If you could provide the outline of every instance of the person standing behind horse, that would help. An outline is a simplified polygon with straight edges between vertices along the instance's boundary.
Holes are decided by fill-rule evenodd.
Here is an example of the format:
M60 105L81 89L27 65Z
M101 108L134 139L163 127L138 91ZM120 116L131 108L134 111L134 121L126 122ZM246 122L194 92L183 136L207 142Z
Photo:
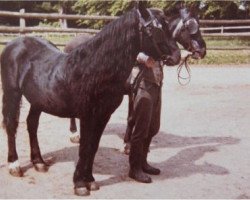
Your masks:
M142 53L140 53L137 58L137 61L139 64L140 71L138 76L134 85L133 110L131 117L134 124L134 128L130 140L130 149L129 160L131 168L129 174L130 177L140 182L149 183L151 182L151 178L147 174L156 175L160 174L160 169L153 167L147 163L147 157L150 144L153 137L158 133L160 126L161 102L161 92L163 76L163 72L162 65L161 61L156 61L152 58ZM141 168L144 173L137 173L141 171Z

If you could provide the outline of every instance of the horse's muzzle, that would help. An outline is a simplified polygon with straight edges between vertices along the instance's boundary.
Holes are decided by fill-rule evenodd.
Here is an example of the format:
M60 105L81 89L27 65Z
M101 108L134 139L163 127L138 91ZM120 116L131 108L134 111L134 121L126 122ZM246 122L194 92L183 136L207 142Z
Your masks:
M191 51L193 53L192 56L193 59L201 59L205 57L206 53L206 46L198 43L197 41L193 40L192 39L189 51Z
M206 53L206 48L203 48L199 49L195 49L197 50L193 51L192 58L195 59L203 59L205 57Z

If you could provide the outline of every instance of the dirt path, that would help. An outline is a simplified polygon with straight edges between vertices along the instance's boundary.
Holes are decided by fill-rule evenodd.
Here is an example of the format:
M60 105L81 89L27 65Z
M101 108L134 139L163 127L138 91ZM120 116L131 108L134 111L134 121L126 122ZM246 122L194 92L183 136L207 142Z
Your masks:
M149 160L162 170L161 176L152 176L153 184L143 184L135 182L127 176L128 170L128 157L121 153L123 146L122 136L125 130L127 107L127 98L125 97L122 104L112 117L103 135L94 165L94 176L101 187L99 191L92 192L90 198L205 198L250 198L250 68L221 68L197 67L192 69L192 80L190 85L183 87L177 84L175 69L165 69L165 77L163 89L163 102L161 131L152 142ZM17 137L17 145L21 164L25 171L25 176L21 178L11 177L8 173L6 160L7 156L7 146L6 135L1 126L0 133L0 178L0 198L79 198L73 195L73 188L72 177L77 159L78 146L69 142L69 120L42 114L38 134L42 153L45 158L54 157L55 161L47 173L38 173L32 167L29 161L29 144L25 121L29 106L24 100L22 108L20 122Z

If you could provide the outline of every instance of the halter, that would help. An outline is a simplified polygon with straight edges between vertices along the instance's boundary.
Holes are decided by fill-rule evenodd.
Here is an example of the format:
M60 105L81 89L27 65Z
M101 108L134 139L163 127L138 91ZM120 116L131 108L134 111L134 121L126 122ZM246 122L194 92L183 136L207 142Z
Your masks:
M140 23L139 23L140 41L140 47L142 50L142 42L143 32L147 34L150 39L151 39L156 50L160 58L167 56L160 50L158 43L166 41L165 40L165 32L163 31L161 23L158 20L152 13L148 8L147 10L150 15L150 19L147 21L144 20L141 15L139 11L137 9L137 12L139 16Z
M181 20L180 20L172 34L173 38L176 38L183 28L187 29L190 34L193 35L197 33L199 29L199 25L196 19L192 17L190 17L190 15L187 9L188 8L184 8L180 10L180 12Z

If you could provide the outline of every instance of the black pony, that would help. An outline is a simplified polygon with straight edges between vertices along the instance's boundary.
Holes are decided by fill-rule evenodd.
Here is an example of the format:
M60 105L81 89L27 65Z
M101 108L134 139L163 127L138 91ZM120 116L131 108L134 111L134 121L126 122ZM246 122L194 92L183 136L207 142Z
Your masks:
M121 17L105 26L101 32L97 34L94 38L74 49L71 53L67 54L60 52L54 45L47 41L36 37L21 37L14 40L7 44L1 55L1 74L3 93L3 123L6 129L8 138L8 161L10 164L10 173L15 176L22 176L22 172L20 167L17 163L18 159L15 140L18 123L21 97L24 95L31 105L27 119L27 123L30 141L31 151L31 160L38 171L47 171L47 166L41 155L37 138L37 131L41 112L45 112L56 116L70 118L75 117L80 119L80 131L81 135L79 151L79 158L73 178L75 193L78 195L90 195L89 190L93 190L98 188L92 173L94 158L104 129L112 114L121 103L123 96L123 91L125 82L129 75L135 62L137 54L142 51L156 59L167 58L168 63L174 62L171 56L173 50L178 50L176 43L167 33L167 25L163 19L157 20L154 15L145 8L143 2L140 2L137 9L132 10Z
M203 58L206 54L206 44L203 38L199 29L199 20L197 16L197 8L194 4L189 8L180 2L173 7L169 9L165 9L165 13L163 14L162 10L156 9L150 9L154 15L158 16L162 16L168 23L170 30L170 32L175 40L183 46L188 51L192 52L192 58L196 59ZM127 126L126 133L124 139L124 143L129 143L132 130L134 126L134 122L132 118L133 102L132 90L128 90L124 93L129 95L129 105L127 121L128 121ZM63 50L68 53L70 52L79 45L89 40L93 36L89 34L82 34L72 39L70 42L68 42ZM77 131L76 123L74 118L71 118L70 123L70 131L73 133ZM79 143L79 134L71 134L70 140L74 143ZM125 153L129 155L129 146L125 146ZM131 72L131 76L128 79L126 85L130 84L130 81L133 76ZM125 87L129 89L129 86Z

